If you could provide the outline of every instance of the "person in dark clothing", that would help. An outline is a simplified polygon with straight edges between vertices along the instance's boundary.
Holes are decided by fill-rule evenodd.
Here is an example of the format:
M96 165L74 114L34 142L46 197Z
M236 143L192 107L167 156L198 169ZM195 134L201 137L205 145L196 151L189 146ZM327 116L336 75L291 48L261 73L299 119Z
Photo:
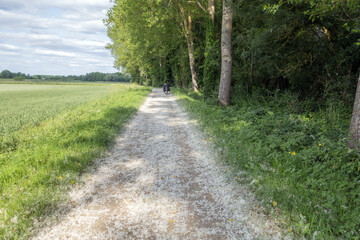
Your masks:
M166 82L163 86L163 92L167 94L170 93L170 87Z

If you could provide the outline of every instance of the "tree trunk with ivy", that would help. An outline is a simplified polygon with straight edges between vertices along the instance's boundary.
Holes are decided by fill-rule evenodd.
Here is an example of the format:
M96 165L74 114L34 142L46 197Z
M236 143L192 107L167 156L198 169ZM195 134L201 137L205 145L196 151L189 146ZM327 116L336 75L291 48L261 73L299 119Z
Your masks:
M360 149L359 142L360 144L360 73L359 75L356 93L353 110L351 122L350 127L349 137L348 141L348 145L353 148Z
M223 0L223 12L222 23L221 46L221 57L222 61L221 66L221 75L220 82L218 99L221 105L225 106L230 104L230 93L232 73L232 42L231 38L232 32L232 25L233 9L232 11L233 0Z

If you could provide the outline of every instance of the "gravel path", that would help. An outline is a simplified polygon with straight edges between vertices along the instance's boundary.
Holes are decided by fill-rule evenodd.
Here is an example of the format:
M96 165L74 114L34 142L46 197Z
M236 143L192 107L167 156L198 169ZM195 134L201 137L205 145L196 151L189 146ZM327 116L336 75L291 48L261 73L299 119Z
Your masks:
M70 201L65 212L64 208L55 214L58 221L42 229L34 239L198 239L281 239L280 233L272 221L261 214L255 203L251 194L232 177L225 173L227 169L219 165L204 138L196 129L184 111L179 107L175 97L163 94L161 89L154 89L126 130L116 141L114 148L107 156L99 161L91 174L83 177L84 184L79 184L70 194Z

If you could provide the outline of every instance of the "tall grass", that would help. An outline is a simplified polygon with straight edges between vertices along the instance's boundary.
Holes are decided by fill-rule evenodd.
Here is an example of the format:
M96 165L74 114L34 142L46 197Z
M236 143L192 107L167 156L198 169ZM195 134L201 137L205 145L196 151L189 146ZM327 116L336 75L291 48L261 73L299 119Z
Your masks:
M201 95L177 92L182 103L200 123L203 129L209 134L215 145L221 149L222 159L234 168L234 174L241 174L245 182L249 184L262 202L267 211L277 217L290 236L295 239L303 237L311 239L360 239L360 153L348 148L346 143L351 113L351 106L346 106L340 102L329 101L317 111L308 111L306 103L301 103L292 94L254 95L243 99L239 99L235 105L224 108L217 105L216 101L210 102L204 102Z
M42 122L38 125L16 132L16 136L19 141L15 149L0 154L0 239L24 239L29 236L31 228L36 220L51 212L63 198L66 187L77 182L78 178L85 168L90 164L110 146L115 136L136 111L148 93L150 89L131 85L117 85L108 96L92 100L85 104L62 113Z

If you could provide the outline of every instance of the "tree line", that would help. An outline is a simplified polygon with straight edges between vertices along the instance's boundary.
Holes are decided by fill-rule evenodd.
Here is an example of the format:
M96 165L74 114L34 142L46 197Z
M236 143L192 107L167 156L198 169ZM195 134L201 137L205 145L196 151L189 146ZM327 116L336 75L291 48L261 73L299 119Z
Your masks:
M124 74L120 72L114 73L104 73L96 72L88 73L84 75L69 75L65 76L57 75L33 75L25 74L20 72L16 73L13 73L8 70L3 70L0 74L0 78L17 80L19 81L27 79L40 80L44 80L67 81L83 81L94 82L98 81L117 82L130 82L131 78L131 76L127 74Z
M15 73L11 72L8 70L3 70L0 74L0 78L12 79L19 80L30 79L33 77L28 74L26 74L19 72Z
M159 86L165 82L184 88L192 87L194 91L201 91L205 99L217 99L223 105L227 105L239 98L260 91L264 92L289 91L299 96L300 99L315 102L331 98L353 104L355 92L358 99L355 104L351 132L358 145L360 136L360 92L356 93L356 88L359 77L360 57L360 0L341 1L325 0L244 0L240 1L224 0L115 0L113 6L108 12L105 22L108 28L108 34L112 41L107 47L115 58L115 67L124 67L132 77L132 81L146 85Z

